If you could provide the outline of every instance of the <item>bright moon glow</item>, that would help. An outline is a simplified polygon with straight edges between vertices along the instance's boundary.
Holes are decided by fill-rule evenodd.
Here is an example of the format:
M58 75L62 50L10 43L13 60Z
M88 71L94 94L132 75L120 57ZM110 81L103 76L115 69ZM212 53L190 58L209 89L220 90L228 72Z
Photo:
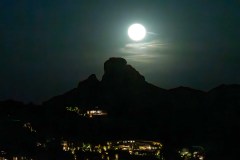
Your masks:
M131 25L128 29L128 35L132 40L137 41L143 40L146 35L146 30L144 26L140 24L135 24Z

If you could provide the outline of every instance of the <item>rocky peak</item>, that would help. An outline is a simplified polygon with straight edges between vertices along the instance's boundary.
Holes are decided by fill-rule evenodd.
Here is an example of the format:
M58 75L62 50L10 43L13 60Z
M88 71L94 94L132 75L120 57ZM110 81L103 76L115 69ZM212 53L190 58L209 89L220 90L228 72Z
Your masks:
M113 58L109 58L109 60L107 60L104 64L104 71L106 75L106 73L109 74L119 72L124 69L124 68L127 64L127 61L125 59L121 58L111 57Z
M134 85L145 82L145 78L137 71L130 65L128 65L126 60L122 58L118 58L114 57L115 58L111 58L104 63L104 74L102 78L103 85L104 84L111 85L116 85L120 86L124 84L125 85L129 84L130 85Z
M93 74L89 76L86 80L79 82L78 87L79 88L83 87L84 86L88 86L88 87L92 86L96 86L99 85L100 82L97 78L95 74Z

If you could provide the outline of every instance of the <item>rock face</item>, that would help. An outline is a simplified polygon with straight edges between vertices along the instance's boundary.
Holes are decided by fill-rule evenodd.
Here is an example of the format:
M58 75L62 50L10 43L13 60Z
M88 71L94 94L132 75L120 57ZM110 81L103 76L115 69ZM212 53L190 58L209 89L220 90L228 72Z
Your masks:
M109 87L122 86L129 86L140 85L144 83L145 83L145 78L137 71L130 65L128 65L126 60L122 58L111 58L105 62L104 67L104 74L102 78L102 84Z
M122 112L119 110L124 110L132 114L137 111L142 112L152 107L157 105L160 99L164 99L165 94L165 90L157 87L153 85L146 82L144 77L135 69L130 65L128 65L126 60L122 58L111 58L104 63L104 74L102 78L101 85L101 94L102 104L105 106L110 106L108 109L114 112Z

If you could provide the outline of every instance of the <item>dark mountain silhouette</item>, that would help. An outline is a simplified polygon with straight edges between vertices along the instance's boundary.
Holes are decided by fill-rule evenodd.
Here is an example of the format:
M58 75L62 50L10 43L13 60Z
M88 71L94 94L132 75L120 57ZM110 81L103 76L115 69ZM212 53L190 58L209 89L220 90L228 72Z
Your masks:
M146 82L145 78L122 58L111 58L104 63L104 74L100 82L93 73L87 79L80 82L77 87L67 92L52 98L44 102L41 106L29 105L25 105L19 102L8 101L0 102L1 117L6 117L10 114L26 121L31 121L38 130L40 135L56 137L69 137L83 140L95 141L107 139L161 139L169 147L175 147L181 145L202 145L207 148L210 154L222 154L223 157L227 151L229 155L239 151L240 147L233 147L233 144L238 146L240 132L240 85L235 84L231 85L221 85L207 92L202 91L186 87L180 87L168 90L163 89ZM76 113L66 110L66 107L79 107L80 110L88 110L98 107L107 111L109 115L103 118L89 119L82 117Z
M87 106L91 104L92 105L91 103L97 99L97 96L99 91L100 81L98 80L94 74L91 74L86 80L79 82L78 87L71 90L67 92L62 95L57 96L52 98L46 102L43 103L43 105L59 106L56 108L58 108L61 106Z
M167 92L166 90L157 87L153 85L146 82L144 77L137 71L131 66L127 64L126 60L121 58L110 58L104 65L104 74L101 81L97 80L96 76L93 74L87 79L79 83L78 87L62 95L57 96L43 103L45 105L58 105L62 106L73 105L82 105L82 107L92 107L98 105L103 107L108 106L110 110L114 105L123 107L131 105L133 107L138 107L148 105L156 102L160 100L160 96L165 96Z

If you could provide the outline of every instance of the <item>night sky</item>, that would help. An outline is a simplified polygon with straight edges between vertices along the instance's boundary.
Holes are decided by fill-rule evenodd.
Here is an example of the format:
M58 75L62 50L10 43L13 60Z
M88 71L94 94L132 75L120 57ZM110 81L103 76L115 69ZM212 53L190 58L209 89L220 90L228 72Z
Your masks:
M103 64L110 57L123 57L145 77L147 81L160 87L167 89L182 86L186 86L203 90L209 90L223 83L227 84L240 83L240 0L234 0L134 0L98 0L64 0L41 0L37 1L31 0L0 0L0 100L11 99L39 103L59 94L63 93L77 86L78 82L87 78L90 74L95 73L100 80L103 73ZM143 41L136 43L130 40L127 34L127 28L133 23L140 23L145 26L148 32L146 37Z

